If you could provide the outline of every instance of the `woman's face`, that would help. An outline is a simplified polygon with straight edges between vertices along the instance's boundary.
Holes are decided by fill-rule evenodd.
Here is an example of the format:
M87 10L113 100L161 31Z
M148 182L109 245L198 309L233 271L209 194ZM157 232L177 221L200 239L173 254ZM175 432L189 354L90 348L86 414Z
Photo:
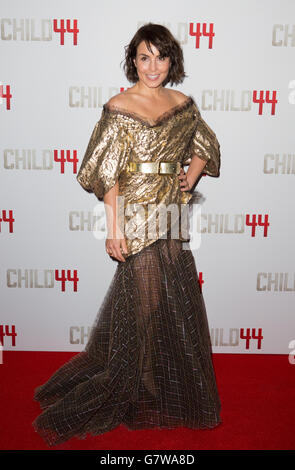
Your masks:
M142 41L137 48L137 53L134 63L137 69L139 80L143 81L146 86L154 88L160 86L167 76L169 72L170 62L170 58L168 57L161 58L158 49L152 44L150 44L152 52L148 51L145 41Z

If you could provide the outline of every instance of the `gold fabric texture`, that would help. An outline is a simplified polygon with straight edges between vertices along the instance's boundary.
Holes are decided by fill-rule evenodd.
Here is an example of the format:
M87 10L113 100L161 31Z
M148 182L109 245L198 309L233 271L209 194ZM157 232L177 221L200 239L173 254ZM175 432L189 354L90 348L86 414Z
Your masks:
M35 389L34 399L39 402L43 412L33 421L33 427L50 447L60 444L74 437L84 439L88 435L101 435L121 425L130 430L153 428L175 428L181 426L193 429L206 429L213 428L221 423L220 413L221 407L211 355L211 343L204 299L199 285L198 274L191 250L182 250L182 241L170 238L168 233L167 239L160 239L123 262L119 262L112 281L99 310L86 346L69 361L62 365L46 382Z
M124 258L136 253L165 235L177 223L179 239L183 241L189 241L187 233L182 233L181 222L182 207L190 201L193 193L180 191L180 181L177 174L148 174L128 171L127 162L138 162L179 161L184 165L188 165L195 154L207 163L202 172L210 176L219 176L220 168L220 147L215 134L202 118L199 110L192 96L188 96L185 101L162 114L156 121L152 122L138 114L104 104L100 120L95 125L76 179L86 191L94 193L99 200L119 181L119 196L123 196L123 203L118 217L126 240L128 252ZM167 208L171 203L177 208L172 217L168 211L167 224L160 225L161 206Z

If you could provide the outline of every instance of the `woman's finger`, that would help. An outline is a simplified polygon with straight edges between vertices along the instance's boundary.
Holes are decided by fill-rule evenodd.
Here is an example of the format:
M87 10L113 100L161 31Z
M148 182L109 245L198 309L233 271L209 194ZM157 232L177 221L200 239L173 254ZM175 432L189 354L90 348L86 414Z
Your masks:
M113 255L117 258L116 259L122 262L125 262L125 259L122 254L120 246L116 246L115 250L115 254Z
M121 241L121 246L124 253L127 254L128 252L127 244L125 239L124 237Z
M180 188L182 191L189 190L189 184L187 180L187 178L184 179L186 180L181 183L180 184L181 188Z
M180 186L182 187L186 187L188 183L187 181L187 177L186 174L182 177L182 181L180 182Z
M118 243L109 243L108 246L107 251L110 256L118 260L119 261L125 262L125 259L122 254L121 250L120 241L116 242ZM126 253L127 251L127 246L126 248ZM126 245L126 242L125 243Z

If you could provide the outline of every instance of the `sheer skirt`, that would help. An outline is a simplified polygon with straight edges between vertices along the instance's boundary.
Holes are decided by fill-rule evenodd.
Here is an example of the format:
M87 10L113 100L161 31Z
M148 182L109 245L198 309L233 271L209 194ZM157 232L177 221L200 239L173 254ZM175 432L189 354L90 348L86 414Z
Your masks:
M85 348L56 371L46 383L35 389L34 400L38 401L43 411L33 422L34 430L38 432L49 446L56 445L75 437L85 439L88 434L97 435L110 431L122 423L130 430L153 428L173 428L181 426L196 429L212 428L221 423L220 414L221 406L211 356L211 343L205 305L199 285L195 261L191 250L182 250L182 241L169 238L160 239L136 254L128 257L125 262L119 262L113 278L98 312Z

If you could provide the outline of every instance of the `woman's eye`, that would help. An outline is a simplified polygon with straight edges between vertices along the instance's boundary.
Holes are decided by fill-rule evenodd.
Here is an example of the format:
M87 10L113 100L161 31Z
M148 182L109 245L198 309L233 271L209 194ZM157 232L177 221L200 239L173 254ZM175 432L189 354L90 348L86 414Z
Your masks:
M158 59L159 57L160 61L164 61L166 58L166 56L159 56ZM146 57L142 57L141 60L141 61L145 61L147 58Z

